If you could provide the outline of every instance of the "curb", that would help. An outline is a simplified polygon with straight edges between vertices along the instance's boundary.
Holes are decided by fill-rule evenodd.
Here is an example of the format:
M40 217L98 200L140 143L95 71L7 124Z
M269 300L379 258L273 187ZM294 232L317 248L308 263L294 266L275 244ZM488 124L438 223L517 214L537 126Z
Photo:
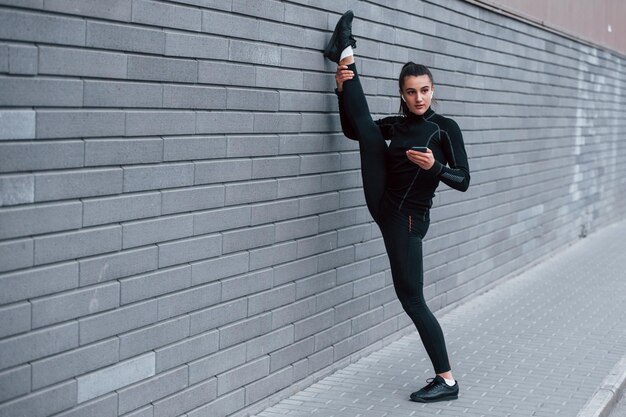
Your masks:
M624 356L612 369L603 381L600 387L593 396L587 403L583 409L578 413L577 417L607 417L614 408L626 387L626 356Z

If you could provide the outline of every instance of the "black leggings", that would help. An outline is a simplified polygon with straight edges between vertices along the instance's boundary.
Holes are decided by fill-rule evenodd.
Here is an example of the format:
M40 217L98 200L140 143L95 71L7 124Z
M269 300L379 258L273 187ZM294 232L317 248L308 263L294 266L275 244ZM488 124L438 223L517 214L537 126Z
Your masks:
M412 217L401 213L383 198L386 181L386 155L387 145L378 126L373 121L359 80L355 65L351 64L347 67L354 72L354 78L343 83L343 109L348 120L356 133L359 144L364 193L368 210L379 227L383 237L390 263L395 291L404 309L415 325L436 373L443 373L451 370L449 363L443 332L436 318L427 306L423 292L423 270L422 241L429 227L429 220L419 216Z

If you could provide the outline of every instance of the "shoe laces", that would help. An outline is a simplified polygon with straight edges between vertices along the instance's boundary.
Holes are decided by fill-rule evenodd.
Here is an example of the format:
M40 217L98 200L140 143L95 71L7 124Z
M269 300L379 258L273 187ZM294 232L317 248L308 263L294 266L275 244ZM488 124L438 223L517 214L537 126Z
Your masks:
M436 381L435 382L436 378L429 378L425 381L427 381L427 385L422 389L425 391L429 391L433 389L438 385Z

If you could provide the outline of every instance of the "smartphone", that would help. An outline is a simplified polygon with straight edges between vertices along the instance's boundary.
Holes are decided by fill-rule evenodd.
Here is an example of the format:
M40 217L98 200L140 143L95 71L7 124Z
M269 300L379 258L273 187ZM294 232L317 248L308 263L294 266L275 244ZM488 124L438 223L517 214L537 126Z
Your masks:
M423 146L414 146L410 148L415 151L427 153L427 147Z

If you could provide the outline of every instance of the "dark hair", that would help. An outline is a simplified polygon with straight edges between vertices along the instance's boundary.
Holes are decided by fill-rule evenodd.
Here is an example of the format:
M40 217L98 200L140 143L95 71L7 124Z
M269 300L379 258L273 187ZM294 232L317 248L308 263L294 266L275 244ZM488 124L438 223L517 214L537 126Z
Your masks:
M434 84L433 76L429 69L425 66L421 64L417 64L411 61L410 61L403 65L398 81L400 91L402 91L403 86L405 77L412 76L419 76L426 75L430 78L431 84ZM401 113L408 117L410 112L405 102L400 98L400 106L399 113Z

